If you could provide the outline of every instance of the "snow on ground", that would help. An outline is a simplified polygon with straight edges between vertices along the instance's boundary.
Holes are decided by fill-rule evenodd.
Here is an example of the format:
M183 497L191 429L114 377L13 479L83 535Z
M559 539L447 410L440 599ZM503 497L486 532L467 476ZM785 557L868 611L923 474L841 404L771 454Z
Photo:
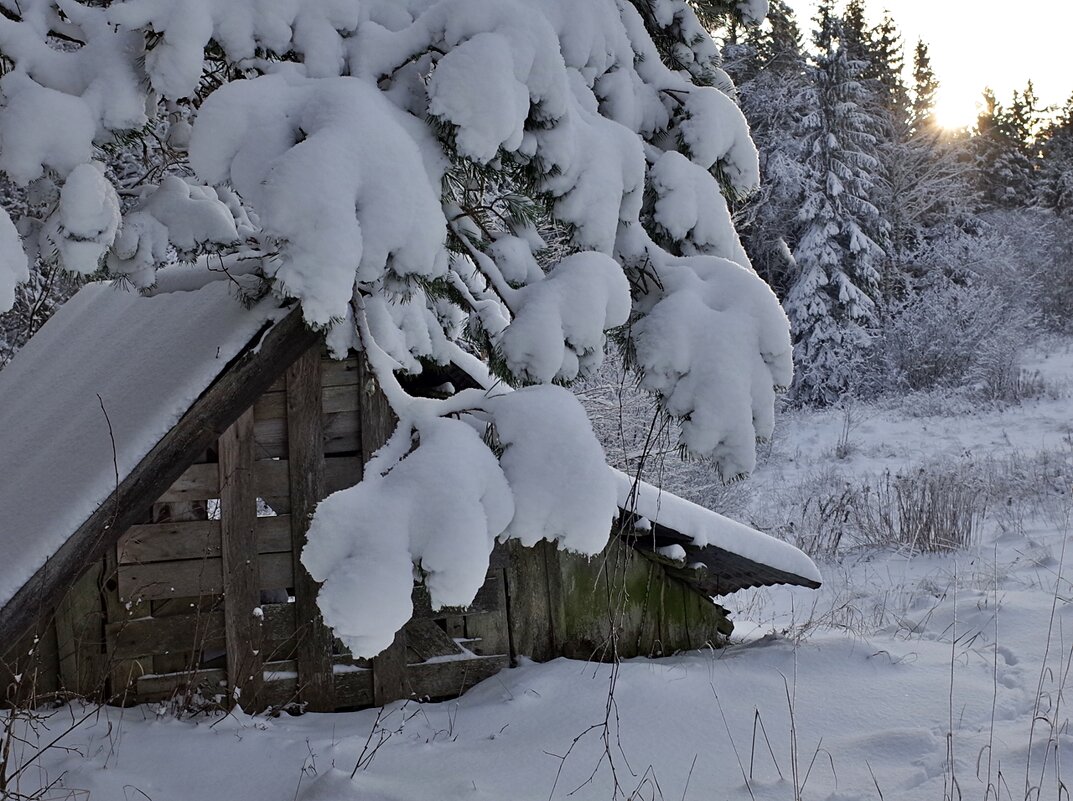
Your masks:
M793 800L1068 799L1064 784L1073 776L1073 743L1066 708L1073 657L1073 550L1066 550L1073 497L1060 503L987 517L976 544L956 554L913 555L897 548L855 548L821 567L827 582L819 592L778 588L739 593L724 600L738 621L734 642L729 648L610 666L563 660L504 671L457 701L437 704L401 703L358 713L269 718L242 715L177 717L150 708L86 710L71 705L54 712L40 738L47 743L86 713L87 719L20 774L21 792L30 793L42 782L59 781L51 797L99 800L150 798L154 801L359 799L363 801L581 799ZM842 428L840 412L795 416L755 480L753 512L766 493L827 467L851 477L974 453L997 459L1071 453L1069 412L1073 349L1069 343L1053 346L1036 366L1052 387L1043 399L957 417L925 417L888 407L861 409L846 459L833 456ZM33 752L17 744L17 763Z

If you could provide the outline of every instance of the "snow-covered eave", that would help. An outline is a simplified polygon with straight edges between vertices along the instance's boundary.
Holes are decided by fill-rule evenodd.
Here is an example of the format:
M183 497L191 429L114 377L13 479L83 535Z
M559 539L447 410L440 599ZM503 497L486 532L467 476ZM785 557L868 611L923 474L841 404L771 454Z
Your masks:
M645 482L639 481L616 469L610 468L615 476L620 510L634 518L647 520L682 537L689 551L717 549L736 558L735 569L750 573L749 562L755 566L755 578L740 583L740 587L779 583L792 584L816 588L823 580L813 560L798 548Z

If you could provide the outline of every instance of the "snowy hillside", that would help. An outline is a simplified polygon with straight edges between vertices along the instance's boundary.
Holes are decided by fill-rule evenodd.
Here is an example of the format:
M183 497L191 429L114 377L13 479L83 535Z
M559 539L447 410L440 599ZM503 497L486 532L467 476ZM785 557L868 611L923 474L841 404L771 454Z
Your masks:
M850 543L851 524L836 557L821 565L827 584L818 592L780 588L739 593L724 600L738 621L730 648L610 666L563 660L505 671L453 703L409 703L351 714L262 717L201 715L176 717L173 710L64 707L41 715L35 734L17 721L14 762L28 766L17 776L19 792L29 796L51 782L50 798L257 801L331 799L374 801L545 799L872 799L1065 799L1073 750L1067 706L1073 643L1073 551L1065 549L1073 518L1073 417L1068 413L1073 382L1073 341L1051 342L1031 359L1047 390L1038 400L956 416L925 416L917 406L857 407L846 438L841 411L795 415L750 488L749 514L778 521L804 513L794 494L839 495L841 485L858 486L881 475L957 469L987 490L974 543L955 553L913 554L906 546ZM31 762L36 747L60 740Z

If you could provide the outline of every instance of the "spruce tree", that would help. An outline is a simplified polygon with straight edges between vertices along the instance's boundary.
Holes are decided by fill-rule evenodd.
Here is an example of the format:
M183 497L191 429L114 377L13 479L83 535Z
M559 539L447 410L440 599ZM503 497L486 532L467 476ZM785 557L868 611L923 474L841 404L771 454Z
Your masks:
M1073 211L1073 95L1071 95L1057 115L1044 129L1040 138L1041 162L1039 181L1039 201L1042 206L1053 209L1062 216Z
M758 274L768 282L779 297L785 297L796 276L788 249L796 242L801 224L799 218L805 180L804 163L806 154L801 122L814 116L816 96L802 46L800 30L789 5L783 0L771 0L766 26L750 28L740 44L726 48L728 66L739 90L739 101L759 150L761 177L760 190L738 209L743 244Z
M866 107L869 97L861 81L862 62L851 57L852 35L847 47L843 21L834 15L830 1L820 3L814 37L816 55L812 71L816 96L816 110L805 120L806 168L805 194L800 216L802 231L793 253L798 275L784 303L795 337L795 357L799 367L795 396L803 402L831 403L851 387L856 364L869 347L869 329L874 325L881 278L879 269L885 255L886 225L873 201L879 164L873 118Z
M1035 141L1041 113L1031 80L1023 92L1015 91L1009 107L1004 107L989 88L984 90L984 105L978 119L974 139L976 181L985 207L1021 208L1032 204L1037 194L1036 175L1039 166L1039 153Z
M928 46L923 40L918 40L914 51L913 70L913 89L910 110L910 119L913 133L917 135L935 132L936 124L934 117L934 110L939 83L932 67Z

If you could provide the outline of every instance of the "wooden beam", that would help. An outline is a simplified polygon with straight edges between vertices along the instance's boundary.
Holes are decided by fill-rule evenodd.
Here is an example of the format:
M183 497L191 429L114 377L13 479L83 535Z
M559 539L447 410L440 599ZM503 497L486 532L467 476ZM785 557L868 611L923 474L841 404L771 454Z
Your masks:
M120 596L124 602L137 603L175 598L202 597L224 593L224 566L221 558L198 559L119 566L117 578ZM258 555L260 580L263 586L258 589L280 589L293 586L293 567L290 552Z
M312 515L319 500L325 497L325 462L323 448L321 369L320 347L316 346L306 351L288 370L286 376L286 417L288 432L289 492L291 501L290 528L296 614L298 695L310 711L331 711L335 708L333 667L331 656L333 637L323 621L317 602L319 587L300 561Z
M251 341L192 406L180 420L121 482L117 490L69 537L67 541L22 587L0 610L0 642L13 642L33 625L38 615L54 606L86 566L102 558L124 530L144 520L147 509L218 437L301 354L319 340L319 334L306 328L299 307L295 307L280 321L269 326Z
M230 700L240 704L246 711L258 711L263 683L262 634L260 600L261 579L257 554L256 518L256 496L253 471L253 410L251 406L219 438L221 487L221 544L225 603L224 612Z
M120 564L144 564L164 561L193 560L220 557L220 522L216 520L200 521L158 523L133 526L121 537L117 547ZM258 517L256 525L258 534L257 553L264 554L286 552L291 551L290 524L289 515Z

